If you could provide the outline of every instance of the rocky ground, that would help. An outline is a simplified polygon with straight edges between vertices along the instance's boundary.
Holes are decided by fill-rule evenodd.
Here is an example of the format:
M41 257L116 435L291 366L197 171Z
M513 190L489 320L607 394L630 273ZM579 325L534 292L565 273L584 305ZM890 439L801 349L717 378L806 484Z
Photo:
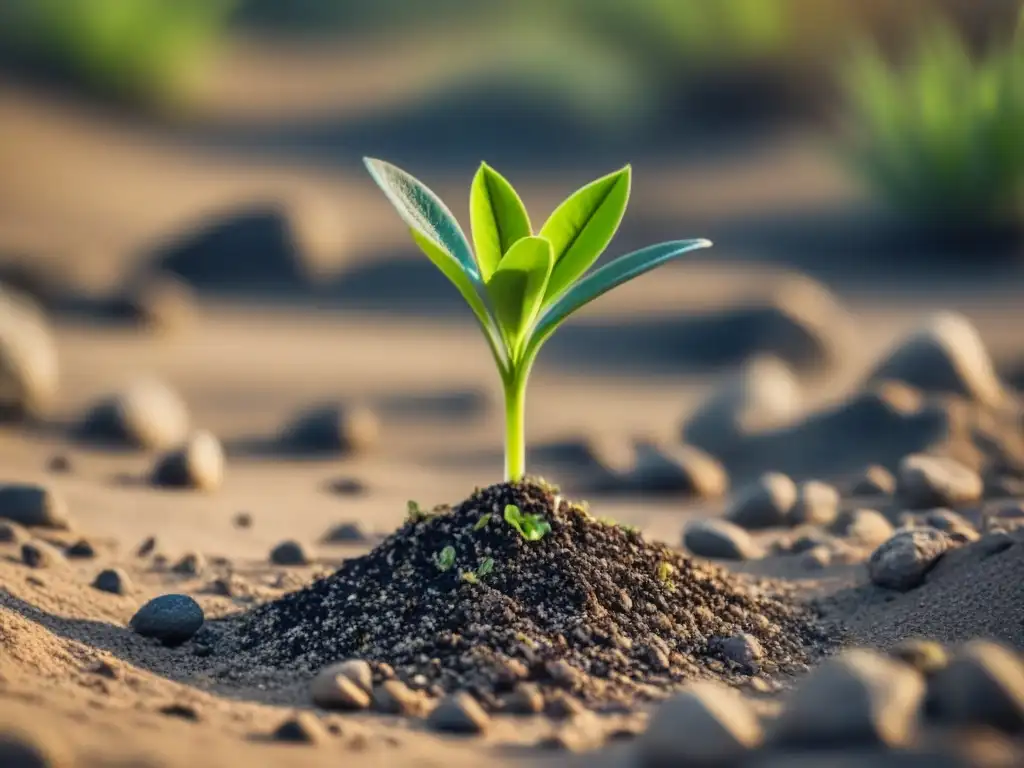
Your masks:
M376 765L1017 765L1024 754L1024 618L1019 587L1024 567L1024 446L1015 270L939 280L931 269L863 286L839 271L828 282L756 261L735 269L749 232L722 214L723 199L778 220L818 199L848 205L847 190L785 137L715 174L683 162L651 164L635 190L640 219L623 239L658 237L665 221L706 220L723 234L720 260L671 268L613 294L554 338L530 384L530 468L559 482L499 485L501 417L486 351L443 285L396 248L403 234L354 177L208 160L178 146L110 141L110 128L80 118L73 141L38 103L21 101L0 127L61 162L30 169L30 152L15 158L28 179L94 178L107 197L55 183L15 186L0 178L0 242L13 254L46 252L53 260L4 259L0 313L0 645L0 764L21 766ZM549 180L523 183L528 199L556 199ZM661 192L680 182L693 191L678 212ZM804 182L780 201L779 170Z

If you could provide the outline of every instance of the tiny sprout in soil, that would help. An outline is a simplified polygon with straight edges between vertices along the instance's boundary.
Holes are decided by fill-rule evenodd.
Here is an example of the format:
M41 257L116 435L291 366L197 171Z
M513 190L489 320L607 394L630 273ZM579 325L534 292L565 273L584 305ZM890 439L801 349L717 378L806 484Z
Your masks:
M407 520L414 523L420 522L429 516L424 512L415 500L409 500L407 503Z
M624 255L595 270L589 271L615 235L627 206L632 174L628 165L579 189L562 202L535 234L523 202L508 181L485 163L480 166L469 191L472 247L452 214L436 194L411 175L382 160L364 159L370 173L409 228L415 243L460 292L478 320L497 366L505 397L505 478L509 483L521 480L525 472L525 394L528 377L540 348L564 320L587 304L616 287L686 253L712 245L703 239L669 241Z
M538 541L551 531L551 525L539 514L523 514L517 505L506 505L504 512L504 518L520 535L524 539L528 541Z
M439 570L446 573L454 565L456 553L453 547L449 545L442 550L439 555L435 555L435 562Z
M494 559L488 556L477 569L477 576L482 578L490 574L494 568Z
M473 531L478 531L487 525L490 520L492 516L491 513L486 513L480 517L473 527Z

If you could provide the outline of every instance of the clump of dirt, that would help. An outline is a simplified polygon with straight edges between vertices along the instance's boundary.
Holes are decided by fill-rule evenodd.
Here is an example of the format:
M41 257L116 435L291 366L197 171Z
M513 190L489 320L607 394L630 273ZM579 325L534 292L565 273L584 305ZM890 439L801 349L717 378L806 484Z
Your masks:
M589 704L635 703L690 679L708 677L737 681L752 674L783 675L799 672L828 642L810 612L766 582L731 574L713 565L696 562L660 544L645 541L638 532L591 516L584 507L560 499L556 489L536 481L480 489L455 508L441 508L428 515L415 515L369 554L348 561L333 575L228 622L219 647L237 673L270 668L311 673L336 660L356 657L391 666L399 678L435 692L467 689L493 707L501 692L528 678L548 694L567 689ZM507 505L515 505L526 515L542 515L551 529L541 540L527 541L503 517ZM740 636L746 658L730 658L728 639Z

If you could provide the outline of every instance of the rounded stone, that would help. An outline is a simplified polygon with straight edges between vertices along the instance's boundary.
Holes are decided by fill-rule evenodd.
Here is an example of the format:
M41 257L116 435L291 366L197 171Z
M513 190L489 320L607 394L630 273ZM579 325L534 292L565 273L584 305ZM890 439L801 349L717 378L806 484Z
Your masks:
M200 430L193 434L184 445L164 455L158 460L153 472L153 484L166 487L189 488L209 492L218 489L223 482L225 459L223 449L218 438L208 431Z
M866 509L857 509L846 512L840 513L829 529L834 534L845 538L856 544L868 547L876 547L888 540L895 532L894 526L886 517L876 510Z
M479 734L485 732L490 724L490 717L473 696L466 692L460 691L445 697L433 710L428 717L427 724L434 731L461 734Z
M46 542L38 540L31 540L22 544L21 551L22 561L31 568L47 568L57 566L65 563L65 558L59 550Z
M910 638L900 642L890 650L890 655L915 669L926 677L931 677L948 665L948 655L943 645L937 641L917 638Z
M981 499L984 489L982 479L978 473L949 457L914 454L904 458L899 464L897 480L897 495L909 509L929 509L939 507L952 507L975 502Z
M728 490L728 476L724 468L717 460L700 449L690 445L658 445L642 443L636 447L635 462L624 478L627 486L638 490L659 493L682 493L697 498L718 498Z
M307 565L311 562L311 558L301 543L293 540L288 540L280 543L273 548L270 553L270 560L274 565L291 566L298 566Z
M312 700L316 705L325 709L352 711L364 710L370 706L371 700L370 693L362 686L354 681L340 669L340 665L332 665L320 671L313 680L310 691Z
M1003 646L984 640L973 640L966 644L945 668L936 673L932 679L929 691L930 705L937 719L958 726L988 726L1013 735L1024 733L1024 665L1017 653Z
M693 555L712 559L735 560L741 561L761 558L765 554L760 545L742 528L724 520L697 520L688 524L683 533L683 544Z
M59 360L57 346L44 311L30 298L5 286L0 286L0 410L7 416L17 418L37 418L45 415L55 399L59 388Z
M168 646L180 645L193 637L204 624L205 618L202 609L194 599L186 595L170 594L157 597L144 604L130 621L130 628L139 635L156 639Z
M97 575L93 582L92 586L101 591L119 595L123 595L131 591L131 581L127 574L120 568L110 568L102 571Z
M948 549L951 540L943 533L929 528L900 530L875 550L868 561L868 571L872 582L878 586L898 591L907 591L921 584L929 572Z
M755 483L742 489L734 498L726 516L729 521L749 530L755 530L788 525L793 507L797 500L797 485L786 475L775 472L764 473Z
M187 406L176 392L161 382L151 379L141 379L131 384L123 390L100 401L87 413L79 428L80 435L84 439L130 446L150 450L169 450L185 442L188 435L190 418Z
M361 406L324 405L314 407L297 415L291 423L284 428L281 435L281 444L288 450L298 452L344 454L363 452L377 444L380 430L379 421L375 413L367 407Z
M30 484L9 484L0 486L0 518L8 520L23 526L67 530L71 525L67 507L62 496L53 489L46 486Z
M840 499L838 491L831 485L815 480L811 480L801 483L798 488L797 499L792 509L791 518L793 524L827 525L833 522L837 516Z
M877 465L873 465L864 469L860 476L852 483L850 492L854 496L887 496L894 493L896 486L895 477L884 467Z

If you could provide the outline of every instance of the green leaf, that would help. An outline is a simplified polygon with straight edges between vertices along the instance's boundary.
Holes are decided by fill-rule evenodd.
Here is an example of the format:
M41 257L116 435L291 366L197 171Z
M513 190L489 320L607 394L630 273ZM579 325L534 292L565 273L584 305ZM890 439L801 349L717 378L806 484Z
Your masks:
M528 343L527 356L535 353L540 346L566 318L590 302L616 287L661 265L694 250L710 247L713 243L704 239L673 241L647 247L618 258L595 271L576 284L542 314Z
M454 564L456 556L455 549L450 545L443 548L439 555L435 554L434 558L436 567L443 572L447 572Z
M491 513L484 513L476 522L473 527L473 532L478 531L487 525L490 520L492 516Z
M517 241L532 234L531 226L525 206L509 182L484 162L474 178L471 190L470 208L472 232L477 262L483 281L488 281L503 257Z
M546 285L551 274L553 263L551 244L545 238L530 236L521 239L515 243L502 260L486 286L494 308L496 318L514 358L520 343L535 320L541 308Z
M429 239L456 261L471 276L479 279L479 273L468 242L456 219L436 194L414 177L390 163L372 158L364 158L364 162L370 174L408 226L424 238Z
M495 564L493 558L487 556L477 569L477 576L481 578L490 574L494 569Z
M540 235L552 243L555 265L544 296L545 305L556 299L587 271L611 241L625 212L630 190L631 170L628 165L622 169L599 179L580 189L563 202L551 215L540 231Z
M516 530L522 538L528 541L538 541L551 532L551 527L549 522L545 520L543 516L538 514L525 514L515 505L506 505L503 516L506 522Z

